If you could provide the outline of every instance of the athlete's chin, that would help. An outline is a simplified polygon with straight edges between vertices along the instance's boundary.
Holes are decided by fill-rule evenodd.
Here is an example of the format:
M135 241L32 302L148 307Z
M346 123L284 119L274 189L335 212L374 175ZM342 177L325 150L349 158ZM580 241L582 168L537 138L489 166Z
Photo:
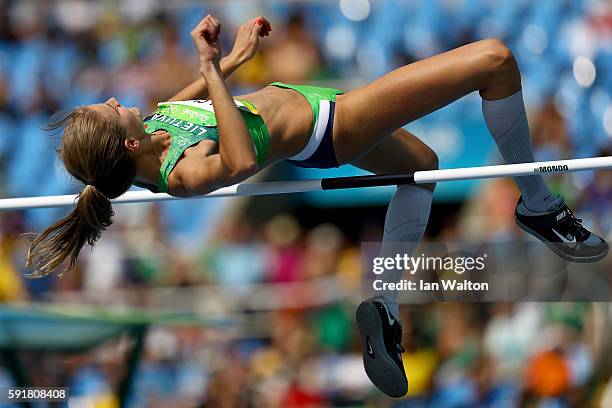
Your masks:
M140 119L142 119L142 115L141 110L137 107L133 107L128 109L136 116Z

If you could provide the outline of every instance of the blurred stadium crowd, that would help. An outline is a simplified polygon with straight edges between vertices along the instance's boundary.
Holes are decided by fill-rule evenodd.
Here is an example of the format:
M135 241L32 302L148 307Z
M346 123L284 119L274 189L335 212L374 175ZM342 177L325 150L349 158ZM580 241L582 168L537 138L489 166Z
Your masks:
M131 399L133 406L308 407L331 406L493 407L519 406L548 407L612 406L612 360L608 304L586 303L463 304L442 303L402 308L409 389L407 400L391 401L373 389L363 371L353 317L360 286L360 242L380 240L384 207L356 209L317 219L319 208L304 206L299 197L265 198L266 207L251 199L226 199L120 207L113 225L93 251L84 250L76 272L32 281L23 278L24 232L39 230L63 214L64 210L0 213L0 302L58 302L184 309L204 313L212 310L243 319L243 328L227 332L212 329L152 327ZM114 1L58 0L0 0L0 187L3 197L73 193L81 188L65 174L53 153L54 142L41 131L51 113L115 96L126 106L136 105L151 110L197 76L197 63L188 32L205 13L216 13L224 23L225 49L230 50L235 26L261 13L270 19L274 30L255 57L229 80L237 95L275 81L315 83L349 89L403 64L488 36L503 37L515 54L521 68L537 159L545 160L612 154L612 5L604 0L514 1L475 0L211 1L118 0ZM511 180L495 180L447 204L434 206L430 239L441 241L523 239L512 220L518 193ZM73 394L84 398L81 406L114 407L126 343L121 340L77 356L29 356L27 368L38 385L70 385ZM588 226L612 240L612 172L551 177L552 187L567 198ZM438 118L456 124L480 114L477 98L467 98L440 112ZM0 386L11 383L10 375L0 367ZM280 165L274 175L293 176ZM199 288L208 292L210 298L198 299ZM466 143L480 136L461 134Z

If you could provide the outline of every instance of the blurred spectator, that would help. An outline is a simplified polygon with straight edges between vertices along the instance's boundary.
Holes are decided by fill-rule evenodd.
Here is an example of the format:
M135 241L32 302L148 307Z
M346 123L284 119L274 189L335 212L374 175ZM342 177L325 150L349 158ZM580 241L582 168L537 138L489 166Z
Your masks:
M268 267L269 274L267 279L271 282L286 282L305 278L300 275L300 267L304 257L304 253L302 247L298 244L301 237L301 228L293 216L287 215L279 215L271 220L266 226L264 231L266 240L269 246L269 255L270 263Z
M276 81L294 83L301 83L314 77L321 66L321 53L314 39L311 31L306 26L304 16L299 12L289 17L285 25L275 29L271 44L267 49L266 56L265 72L269 82Z

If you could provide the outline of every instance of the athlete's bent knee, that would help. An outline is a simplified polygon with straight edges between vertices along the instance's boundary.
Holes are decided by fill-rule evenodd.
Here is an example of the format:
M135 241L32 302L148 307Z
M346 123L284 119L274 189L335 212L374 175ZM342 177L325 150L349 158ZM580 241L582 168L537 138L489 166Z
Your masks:
M428 164L429 170L438 170L439 168L439 159L437 154L432 149L429 157Z
M493 97L488 99L494 99L505 96L510 92L514 92L521 87L521 78L519 68L512 52L502 41L495 39L488 39L478 42L479 49L477 58L479 67L484 70L484 81L480 90L483 97L488 96Z
M439 167L439 159L437 153L427 146L427 149L424 151L419 153L420 157L418 168L419 171L437 170Z
M423 155L423 160L420 166L420 170L425 171L431 170L435 170L439 169L439 160L438 156L435 151L428 147L427 153ZM436 186L436 183L432 183L430 184L426 184L421 186L432 191L433 192Z
M497 39L488 39L480 41L481 49L481 56L486 66L491 68L496 71L509 71L516 70L518 67L512 51L501 41Z

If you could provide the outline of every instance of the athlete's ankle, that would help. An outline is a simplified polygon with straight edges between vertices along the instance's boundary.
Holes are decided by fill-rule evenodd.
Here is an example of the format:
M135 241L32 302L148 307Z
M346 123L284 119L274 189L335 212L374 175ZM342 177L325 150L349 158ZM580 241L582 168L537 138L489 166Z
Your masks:
M533 213L547 213L555 210L566 201L564 199L562 196L549 193L545 196L540 198L535 198L529 199L525 196L522 196L523 205L524 205L526 209Z

